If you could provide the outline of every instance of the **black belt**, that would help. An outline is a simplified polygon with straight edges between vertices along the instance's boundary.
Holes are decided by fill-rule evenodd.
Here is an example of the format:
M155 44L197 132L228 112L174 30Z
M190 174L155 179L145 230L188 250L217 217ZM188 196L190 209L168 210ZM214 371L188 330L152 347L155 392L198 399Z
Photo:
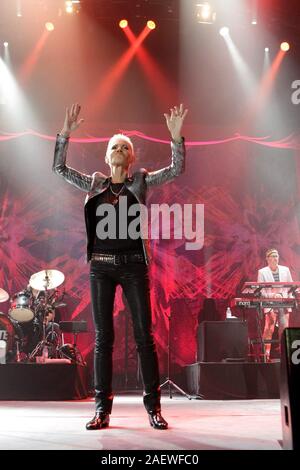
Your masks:
M143 254L139 253L116 254L94 253L92 253L91 260L107 264L118 265L126 264L131 263L145 263Z

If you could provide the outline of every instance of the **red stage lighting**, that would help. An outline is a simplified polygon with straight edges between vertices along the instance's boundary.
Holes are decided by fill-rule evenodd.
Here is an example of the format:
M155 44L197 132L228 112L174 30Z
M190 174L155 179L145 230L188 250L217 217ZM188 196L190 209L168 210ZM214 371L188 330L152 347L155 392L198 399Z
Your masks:
M156 24L153 20L149 20L148 22L147 20L147 27L151 30L155 29L156 28Z
M287 42L282 42L280 47L282 51L287 52L290 48L290 44Z
M54 24L51 22L46 22L45 25L46 30L50 32L54 30Z
M122 19L121 21L120 19L119 26L122 30L123 29L127 27L128 25L128 21L126 19Z

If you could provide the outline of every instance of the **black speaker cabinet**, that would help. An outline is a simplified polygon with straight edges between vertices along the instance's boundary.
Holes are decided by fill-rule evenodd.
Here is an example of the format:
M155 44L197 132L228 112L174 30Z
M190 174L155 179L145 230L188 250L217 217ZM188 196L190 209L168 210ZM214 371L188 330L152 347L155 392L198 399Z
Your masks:
M230 362L198 362L185 367L186 373L187 385L186 389L190 395L197 395L201 396L205 399L216 400L266 399L279 399L280 395L279 387L280 383L280 363Z
M281 380L280 387L281 409L283 433L283 448L286 450L300 450L300 328L286 328L283 333L281 343Z
M247 359L248 349L248 329L247 322L236 320L227 320L223 321L203 321L200 325L198 331L198 353L197 357L199 362L220 362L225 359Z

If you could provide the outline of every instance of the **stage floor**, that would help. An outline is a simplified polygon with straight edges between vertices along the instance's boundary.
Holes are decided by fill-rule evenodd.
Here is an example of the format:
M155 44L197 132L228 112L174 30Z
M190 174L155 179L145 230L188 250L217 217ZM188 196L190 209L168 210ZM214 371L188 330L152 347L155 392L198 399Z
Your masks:
M165 394L162 399L163 414L169 423L170 428L166 431L153 430L150 426L142 402L141 395L120 395L115 398L110 428L96 431L85 431L85 423L94 415L94 405L92 399L76 401L45 402L31 401L0 401L0 450L16 450L132 450L241 450L280 450L282 437L280 407L280 400L249 400L235 401L189 400L182 396L176 396L171 399Z

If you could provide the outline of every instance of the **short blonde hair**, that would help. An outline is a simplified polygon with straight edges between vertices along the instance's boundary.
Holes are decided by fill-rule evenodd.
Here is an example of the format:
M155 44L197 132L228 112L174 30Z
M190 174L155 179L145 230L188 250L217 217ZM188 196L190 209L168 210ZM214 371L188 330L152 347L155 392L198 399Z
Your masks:
M279 253L277 249L273 248L269 249L266 251L266 257L267 259L270 255L271 257L271 254L276 253L279 255Z
M129 147L130 146L132 157L130 164L130 165L135 161L135 157L133 144L130 138L124 134L120 133L116 134L114 134L110 139L108 143L105 157L105 161L108 165L109 163L107 157L107 155L114 143L114 141L119 139L123 140L128 143Z

